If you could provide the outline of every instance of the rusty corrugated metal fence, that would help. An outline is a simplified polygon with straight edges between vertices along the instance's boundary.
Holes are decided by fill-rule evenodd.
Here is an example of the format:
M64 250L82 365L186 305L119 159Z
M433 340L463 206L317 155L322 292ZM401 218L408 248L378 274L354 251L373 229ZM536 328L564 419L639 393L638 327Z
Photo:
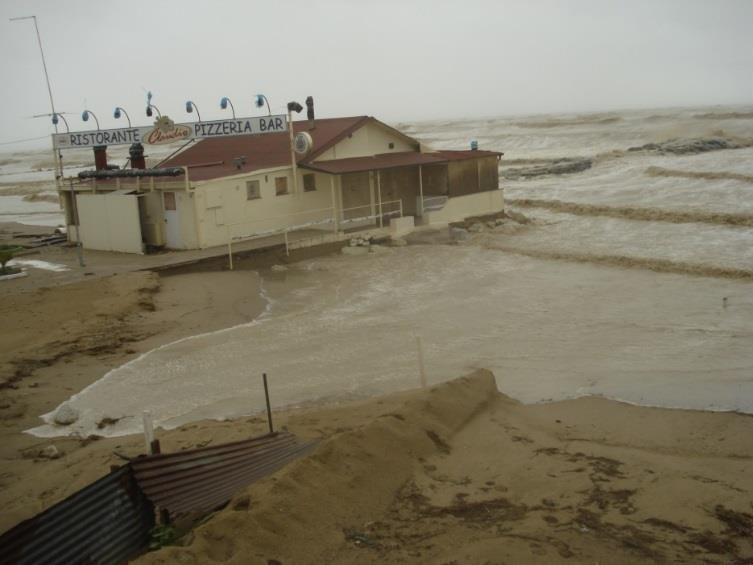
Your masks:
M153 506L135 482L130 466L124 466L83 489L32 518L24 521L0 537L0 564L34 565L45 563L77 564L82 563L121 563L135 556L147 545L150 531L155 523Z
M154 504L174 515L192 511L209 511L228 501L238 490L275 471L294 459L304 454L314 446L314 442L305 442L286 432L281 432L232 443L174 453L153 455L135 460L131 463L138 484Z
M155 506L176 515L187 512L212 510L229 501L238 490L273 472L312 449L315 443L300 440L290 433L274 433L243 441L167 454L141 457L116 470L34 517L24 521L0 536L0 564L36 565L42 563L67 564L118 564L135 557L147 547L151 531L155 524Z

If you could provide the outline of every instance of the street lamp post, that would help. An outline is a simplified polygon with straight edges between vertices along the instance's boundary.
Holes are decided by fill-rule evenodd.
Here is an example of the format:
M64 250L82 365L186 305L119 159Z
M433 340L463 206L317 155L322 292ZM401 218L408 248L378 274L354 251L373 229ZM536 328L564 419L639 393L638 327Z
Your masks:
M187 114L188 113L192 113L195 109L198 119L199 122L203 121L201 119L199 110L197 105L190 100L187 100L185 106Z
M158 118L161 118L161 113L157 107L151 103L152 95L151 91L147 91L147 96L146 117L153 117L153 111L154 109L157 113Z
M220 108L224 110L227 109L228 105L230 106L232 113L233 119L237 118L236 117L234 107L231 101L228 97L222 97L220 101Z
M94 118L98 131L100 129L100 125L98 120L96 116L93 112L90 111L85 109L82 113L81 117L84 122L88 121L90 116Z
M114 109L113 116L116 119L122 118L120 117L124 114L126 118L128 123L128 127L131 128L131 121L129 116L125 109L121 107L117 107Z
M298 102L292 101L287 104L287 113L290 145L292 169L293 173L293 180L294 194L298 195L297 166L294 144L294 137L292 116L292 112L300 113L303 108ZM258 104L258 97L257 99L257 106Z
M270 107L269 102L266 96L262 94L257 94L255 97L255 104L257 108L261 108L266 104L268 111L268 115L272 116L271 115L271 111Z

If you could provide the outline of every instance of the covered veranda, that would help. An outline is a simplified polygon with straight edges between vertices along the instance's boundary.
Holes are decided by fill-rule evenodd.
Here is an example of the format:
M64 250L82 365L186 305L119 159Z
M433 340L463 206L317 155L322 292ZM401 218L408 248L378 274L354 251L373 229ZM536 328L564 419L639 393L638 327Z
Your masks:
M386 225L390 218L398 215L395 205L399 205L400 215L422 217L426 211L440 209L449 198L499 189L498 164L501 153L489 151L458 152L452 151L436 151L427 153L413 152L392 153L299 164L301 168L331 175L336 201L336 207L341 211L340 220L344 222L366 215L362 212L367 209L380 226Z

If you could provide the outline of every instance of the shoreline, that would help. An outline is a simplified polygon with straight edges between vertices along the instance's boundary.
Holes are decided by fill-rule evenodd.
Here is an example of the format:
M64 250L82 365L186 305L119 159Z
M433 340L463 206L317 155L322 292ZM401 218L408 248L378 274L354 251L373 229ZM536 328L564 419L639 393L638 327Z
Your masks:
M456 429L443 431L432 412L433 396L450 389L449 410L469 391L451 381L422 390L408 390L356 400L330 397L274 411L275 424L302 437L322 440L325 445L312 456L238 494L228 507L186 537L184 548L170 548L142 557L143 562L169 562L186 553L199 562L213 562L219 539L233 539L234 552L252 551L291 563L312 554L332 563L430 561L457 554L457 539L467 539L472 562L504 554L516 562L536 554L552 563L569 557L603 559L616 555L623 561L650 562L661 555L689 560L723 558L714 548L731 546L740 558L753 554L748 542L729 532L712 509L719 504L745 521L749 513L738 493L753 488L742 470L753 458L746 439L753 430L751 415L688 409L649 408L591 394L571 399L524 404L482 385L489 400L467 414ZM141 433L101 438L37 438L18 429L18 424L37 417L28 411L47 402L52 407L102 380L102 367L110 371L170 344L255 323L271 311L277 274L266 280L251 260L240 260L236 272L202 267L170 273L132 273L13 295L7 309L18 314L36 306L41 325L18 324L33 336L43 336L56 322L40 313L79 300L81 319L76 328L92 352L79 351L37 366L6 393L21 393L20 400L36 399L19 418L0 419L3 441L0 448L5 474L0 480L0 532L69 495L107 472L110 466L144 451ZM228 420L198 420L156 431L165 452L231 441L264 432L264 415L254 414ZM254 502L245 506L244 529L280 503L293 505L295 519L283 521L277 533L248 548L226 521L237 520L245 497ZM369 478L382 457L394 449L411 451L417 427L436 431L449 452L421 438L422 451L402 457L399 472L384 486L372 487ZM298 524L324 529L321 539L303 535L299 548L287 548L280 537L298 535ZM387 437L369 435L375 424L386 421L395 424ZM328 495L317 508L308 500L318 489L319 484ZM355 543L343 530L360 532L375 545ZM662 496L687 497L678 509L662 503ZM46 446L54 444L62 456L51 460L40 455ZM418 549L403 540L413 537L432 540ZM363 496L379 499L379 504L358 509ZM353 465L367 468L369 473L351 473ZM36 345L44 348L55 342L54 336ZM281 496L280 480L293 490ZM109 333L123 340L108 345ZM501 534L488 523L507 527ZM286 288L298 289L295 277ZM601 472L605 463L614 475ZM374 454L363 460L363 449ZM321 477L329 472L334 484ZM409 527L400 517L411 516ZM686 531L672 530L665 522Z

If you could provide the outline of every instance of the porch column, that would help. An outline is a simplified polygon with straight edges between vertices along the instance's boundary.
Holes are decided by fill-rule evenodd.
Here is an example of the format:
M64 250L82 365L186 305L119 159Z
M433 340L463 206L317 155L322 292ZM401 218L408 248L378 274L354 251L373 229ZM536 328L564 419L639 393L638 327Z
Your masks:
M378 200L379 222L380 228L384 227L383 226L382 200L381 195L381 191L380 172L381 171L377 170L377 180Z
M422 165L419 165L418 169L419 175L419 192L420 198L419 215L423 218L424 210L423 185L422 180Z
M335 189L335 175L331 175L330 178L331 194L332 208L332 212L334 231L336 234L339 230L339 222L337 205L337 201Z
M370 200L370 209L369 216L373 218L375 215L375 197L374 180L374 176L373 171L369 171L369 178Z

